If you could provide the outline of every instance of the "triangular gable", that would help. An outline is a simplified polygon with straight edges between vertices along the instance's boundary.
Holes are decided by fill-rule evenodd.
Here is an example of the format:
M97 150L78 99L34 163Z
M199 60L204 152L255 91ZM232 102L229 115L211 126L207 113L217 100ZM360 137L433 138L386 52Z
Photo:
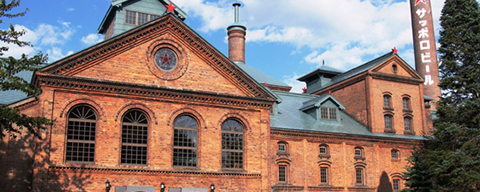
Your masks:
M397 55L395 54L390 58L386 60L369 70L369 72L374 73L380 73L388 75L404 77L408 78L421 79L423 78L409 65L402 59Z
M331 101L336 105L337 105L339 109L344 110L345 108L336 98L329 94L325 94L327 95L323 95L317 98L312 99L303 103L302 107L298 110L305 111L313 108L317 108L327 101Z
M134 48L137 46L166 34L169 34L180 41L178 43L191 50L193 54L216 71L220 76L224 78L248 97L254 97L272 100L273 96L263 87L259 85L232 62L181 21L181 20L172 14L167 14L166 16L144 25L138 27L105 41L55 62L41 70L37 75L42 76L68 76L72 77L79 73L116 56Z

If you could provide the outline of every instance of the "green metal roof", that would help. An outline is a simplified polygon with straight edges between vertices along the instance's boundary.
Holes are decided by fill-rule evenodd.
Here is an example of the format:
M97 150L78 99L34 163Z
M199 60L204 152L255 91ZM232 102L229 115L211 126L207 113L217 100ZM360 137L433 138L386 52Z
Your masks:
M312 100L320 99L326 96L320 96L308 94L302 94L277 91L273 91L277 96L281 98L282 102L278 104L275 114L271 114L271 128L276 129L322 132L329 133L334 133L356 135L369 136L373 137L405 139L423 140L424 138L420 136L405 135L381 133L373 133L341 110L338 110L339 119L338 121L318 120L300 110L304 103L312 102Z

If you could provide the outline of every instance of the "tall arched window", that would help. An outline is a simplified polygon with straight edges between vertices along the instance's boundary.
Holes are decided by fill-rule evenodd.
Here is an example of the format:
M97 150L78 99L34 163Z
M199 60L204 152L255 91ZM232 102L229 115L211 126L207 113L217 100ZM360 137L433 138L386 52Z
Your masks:
M124 116L122 120L122 139L121 162L123 164L138 164L147 165L147 156L148 134L148 119L144 112L137 110L129 110Z
M71 109L68 115L67 136L66 151L65 160L69 162L94 162L95 150L96 124L96 116L95 112L91 107L82 105L83 106L77 106Z
M231 119L227 119L222 125L222 168L226 168L243 169L243 126L237 120Z
M177 118L174 123L174 137L173 160L173 166L180 166L197 167L197 157L198 135L198 124L196 120L190 116L184 115Z

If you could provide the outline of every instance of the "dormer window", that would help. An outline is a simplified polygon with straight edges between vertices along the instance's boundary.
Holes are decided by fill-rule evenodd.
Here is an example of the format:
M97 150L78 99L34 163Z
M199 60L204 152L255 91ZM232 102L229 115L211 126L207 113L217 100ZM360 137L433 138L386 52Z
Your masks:
M155 19L161 16L157 15L156 15L144 13L134 11L126 10L125 21L126 24L131 25L141 25L147 22Z
M327 107L320 107L321 113L321 119L326 120L337 120L337 108Z

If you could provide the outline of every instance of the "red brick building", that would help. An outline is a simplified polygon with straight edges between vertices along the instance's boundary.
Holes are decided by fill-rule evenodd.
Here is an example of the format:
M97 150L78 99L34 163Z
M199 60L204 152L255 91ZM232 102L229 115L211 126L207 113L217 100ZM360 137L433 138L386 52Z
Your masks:
M43 92L36 97L21 98L6 104L32 116L43 116L56 121L51 128L42 132L42 141L29 138L5 138L0 147L2 153L1 188L17 191L104 191L108 180L112 191L162 191L163 183L166 191L207 191L211 186L217 191L389 191L402 189L401 173L407 165L406 159L422 134L429 133L428 103L423 94L423 79L395 53L391 52L351 70L342 72L327 68L320 68L300 78L308 86L305 94L289 93L289 86L245 64L245 27L236 22L229 27L229 58L223 55L183 22L188 16L180 9L169 10L170 0L147 0L139 1L115 0L98 30L105 35L105 41L50 64L34 74L31 82L41 87ZM236 13L240 5L235 3Z

